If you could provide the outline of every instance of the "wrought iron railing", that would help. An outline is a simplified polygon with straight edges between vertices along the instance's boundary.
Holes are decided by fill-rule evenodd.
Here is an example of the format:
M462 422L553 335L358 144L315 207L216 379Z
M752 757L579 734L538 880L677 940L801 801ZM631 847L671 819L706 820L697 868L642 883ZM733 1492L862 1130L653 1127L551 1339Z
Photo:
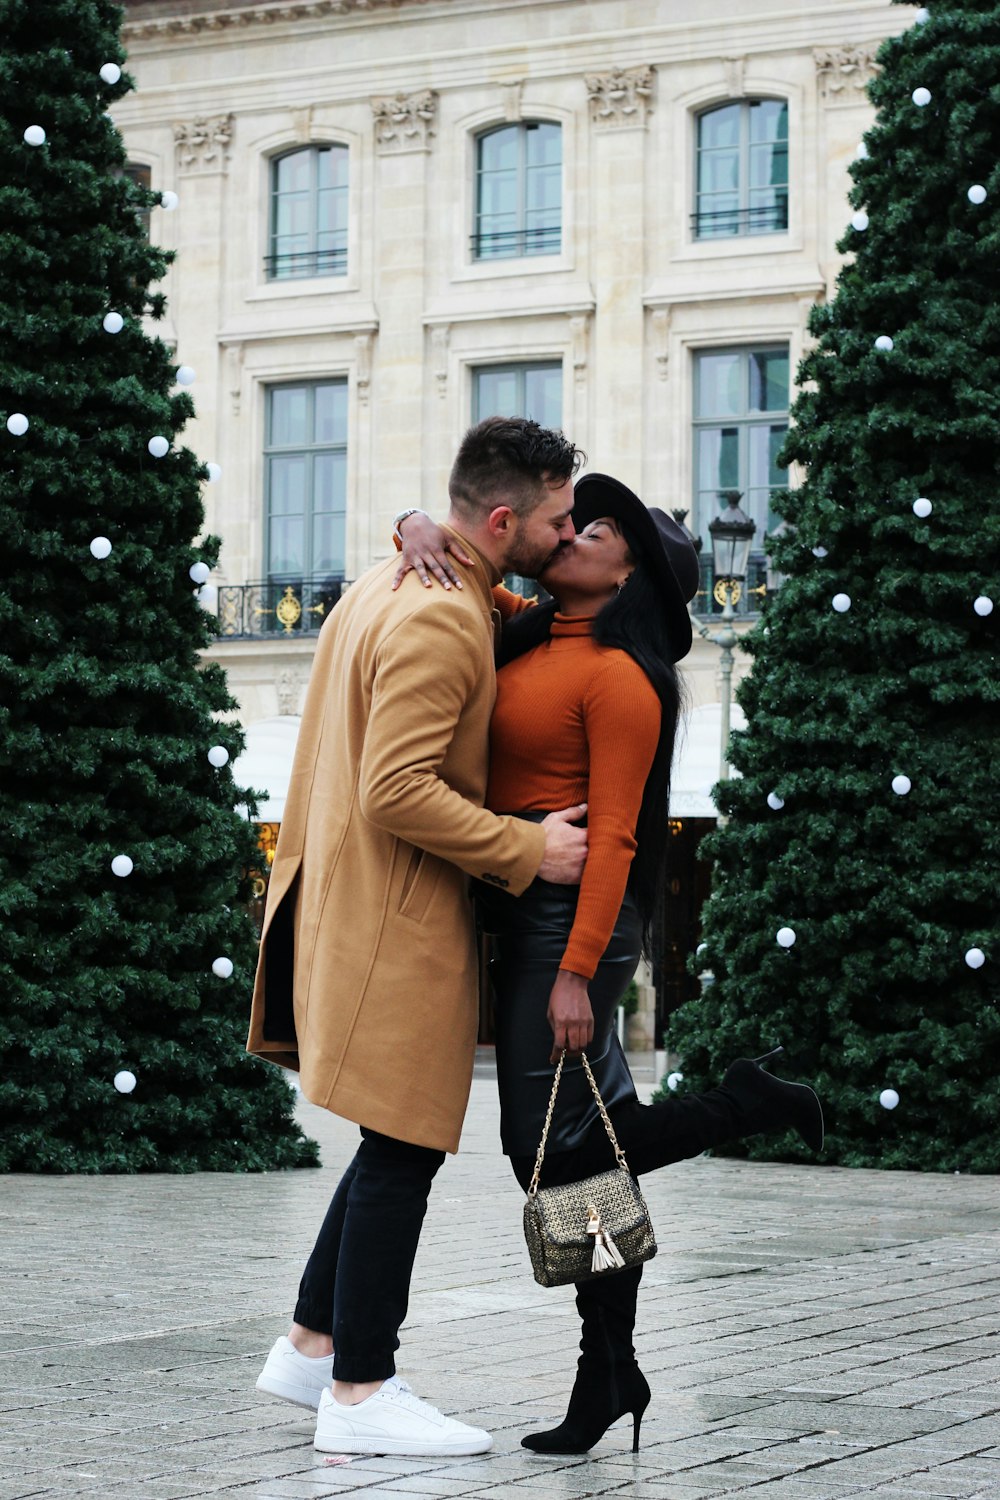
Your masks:
M555 225L512 231L484 231L473 234L470 241L475 259L497 259L559 253L561 246L561 225Z
M738 597L732 599L733 609L737 617L753 617L760 613L764 599L773 588L773 578L769 581L768 559L764 553L757 553L749 558L746 578L738 582ZM719 598L715 592L715 581L711 554L702 553L699 558L700 580L698 592L691 602L691 613L697 617L708 617L721 614L724 607L725 597Z
M348 585L343 578L326 576L321 578L289 580L275 579L240 585L218 585L218 634L223 639L288 639L317 633L330 611L337 603Z
M691 224L695 237L700 239L759 234L788 230L788 203L786 198L773 204L747 208L711 211L696 211L691 216Z
M345 275L347 267L347 248L333 248L306 252L290 252L263 257L267 278L273 280L302 278L327 275Z

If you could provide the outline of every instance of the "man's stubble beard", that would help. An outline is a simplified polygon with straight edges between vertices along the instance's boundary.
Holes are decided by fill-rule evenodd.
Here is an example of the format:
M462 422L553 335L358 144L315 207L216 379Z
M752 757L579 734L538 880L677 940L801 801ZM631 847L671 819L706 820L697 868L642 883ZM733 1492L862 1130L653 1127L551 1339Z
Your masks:
M555 553L561 549L557 546L543 548L540 544L530 543L526 540L516 540L504 561L504 572L517 574L528 579L537 579Z

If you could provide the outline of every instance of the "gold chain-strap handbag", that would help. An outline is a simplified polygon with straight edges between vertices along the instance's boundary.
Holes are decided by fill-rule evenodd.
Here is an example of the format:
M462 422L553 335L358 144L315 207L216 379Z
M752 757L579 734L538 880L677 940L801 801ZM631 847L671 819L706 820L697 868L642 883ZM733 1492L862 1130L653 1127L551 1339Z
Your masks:
M580 1056L616 1157L617 1167L578 1182L542 1189L538 1187L545 1149L566 1054L563 1049L556 1072L524 1210L524 1231L535 1279L546 1287L583 1281L641 1263L655 1256L657 1247L647 1206L619 1145L585 1053Z

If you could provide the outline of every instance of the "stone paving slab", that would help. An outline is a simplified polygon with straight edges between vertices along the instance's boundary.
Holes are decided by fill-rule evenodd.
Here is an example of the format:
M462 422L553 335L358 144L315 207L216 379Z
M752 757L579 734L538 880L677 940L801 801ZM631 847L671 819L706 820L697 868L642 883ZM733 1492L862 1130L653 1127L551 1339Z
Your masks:
M343 1495L577 1500L617 1494L635 1500L697 1500L740 1494L755 1500L897 1500L1000 1500L1000 1180L697 1160L643 1180L662 1250L645 1273L635 1343L654 1394L634 1456L629 1418L616 1425L590 1455L547 1459L520 1448L523 1432L561 1419L572 1378L578 1333L570 1289L540 1289L530 1277L520 1229L521 1196L498 1149L495 1083L479 1067L461 1152L439 1173L421 1244L399 1369L421 1395L494 1433L492 1454L453 1460L361 1459L336 1467L314 1452L309 1414L253 1393L265 1351L286 1326L301 1270L334 1184L357 1144L354 1127L301 1103L302 1121L322 1144L324 1169L286 1174L119 1178L6 1178L0 1193L0 1500L51 1500L70 1495L136 1500L324 1500Z

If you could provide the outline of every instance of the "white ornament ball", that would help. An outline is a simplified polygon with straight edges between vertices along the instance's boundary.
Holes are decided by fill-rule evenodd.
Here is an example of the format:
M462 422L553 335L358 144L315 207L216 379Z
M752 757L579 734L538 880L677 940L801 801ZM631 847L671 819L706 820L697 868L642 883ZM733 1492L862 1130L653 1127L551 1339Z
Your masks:
M852 601L849 595L845 593L838 593L833 597L832 604L833 609L839 613L844 613L850 610Z
M666 1081L668 1089L675 1091L683 1080L684 1074L675 1071L670 1073L667 1077Z
M825 558L828 554L828 549L822 545L818 545L811 549L814 556L820 559Z
M163 458L169 451L170 444L168 439L161 435L157 435L149 440L147 447L150 454L155 458Z
M982 204L987 199L987 190L982 184L974 184L968 190L967 196L970 202L977 206Z
M100 78L107 84L112 86L118 83L121 77L121 69L119 65L112 62L103 64L99 71Z
M24 130L23 139L25 143L31 146L40 146L44 144L46 139L46 134L44 128L38 125L31 125Z
M992 613L994 606L993 600L986 596L979 596L974 602L973 608L977 615L981 617L987 617Z
M979 969L985 964L985 955L983 951L977 947L972 947L965 954L965 963L972 969Z
M112 545L111 540L103 536L99 536L94 538L90 544L90 550L94 558L98 560L104 560L109 556L112 550Z
M922 86L915 89L911 94L912 101L916 106L922 108L927 106L931 101L932 96L930 91L926 88Z
M766 798L767 804L773 811L781 810L785 804L784 799L775 792L771 791Z
M228 750L223 745L215 745L208 750L207 757L211 765L216 768L222 768L227 764L230 758Z
M855 159L862 160L869 158L869 151L866 143L862 140L858 145L854 153Z
M234 965L229 957L221 956L212 961L212 970L215 975L222 979L227 979L231 977L234 970Z
M208 482L218 482L222 476L222 470L220 465L214 462L208 462L206 465L208 478Z
M894 347L894 342L890 335L881 335L876 338L874 346L877 350L884 352L891 352Z
M885 1089L880 1093L879 1100L882 1107L890 1111L896 1108L900 1101L899 1095L897 1091L893 1089Z
M781 947L788 949L792 947L796 940L796 934L794 930L789 927L784 927L779 929L776 935L776 940Z
M111 865L112 872L118 877L123 878L130 876L134 868L134 863L128 855L120 854L113 858Z
M893 792L900 796L905 796L910 792L912 784L910 778L901 774L893 778L891 785Z
M198 589L197 594L198 604L210 613L216 613L218 605L218 591L215 585L207 584Z
M182 365L178 367L176 374L176 382L182 385L189 385L193 383L196 377L196 373L192 366L186 365Z
M175 191L167 190L161 194L161 205L164 210L169 212L176 210L179 205L179 198Z
M915 14L915 24L924 25L930 20L930 11L925 7L920 7Z
M202 561L198 561L191 565L189 569L189 576L195 584L200 586L206 582L210 576L211 571L208 565Z
M920 497L914 502L912 508L914 514L919 518L923 519L927 517L932 513L933 507L932 503L929 499Z
M870 221L869 216L863 209L853 215L851 221L851 226L856 231L860 233L868 229Z
M8 431L15 436L21 436L25 434L29 426L29 422L27 416L22 413L13 413L7 420L6 426Z
M124 319L122 315L116 311L111 311L106 314L102 323L103 329L110 334L116 334L120 332L124 325Z
M128 1070L120 1070L114 1077L113 1081L115 1089L120 1093L125 1094L129 1094L135 1089L137 1081L135 1074Z

